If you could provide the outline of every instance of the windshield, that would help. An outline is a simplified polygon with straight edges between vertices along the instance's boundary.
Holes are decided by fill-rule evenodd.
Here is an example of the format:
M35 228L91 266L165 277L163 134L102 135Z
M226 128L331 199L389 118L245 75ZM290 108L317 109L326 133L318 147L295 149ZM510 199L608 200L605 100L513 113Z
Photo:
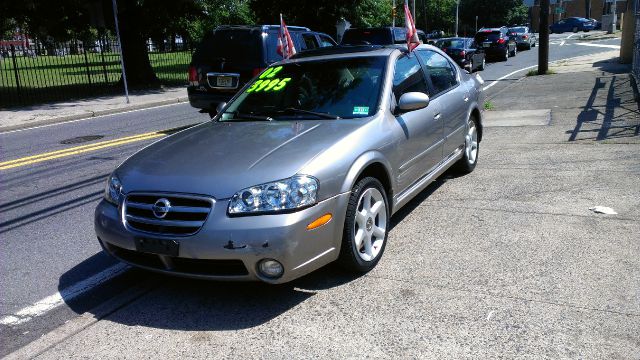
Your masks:
M456 48L460 49L465 48L465 43L464 39L448 39L444 40L441 40L437 41L436 46L440 48Z
M386 61L386 57L376 56L320 61L310 61L273 66L264 71L259 77L255 78L242 94L232 103L220 117L218 121L244 121L306 119L319 119L358 118L373 115L377 110Z

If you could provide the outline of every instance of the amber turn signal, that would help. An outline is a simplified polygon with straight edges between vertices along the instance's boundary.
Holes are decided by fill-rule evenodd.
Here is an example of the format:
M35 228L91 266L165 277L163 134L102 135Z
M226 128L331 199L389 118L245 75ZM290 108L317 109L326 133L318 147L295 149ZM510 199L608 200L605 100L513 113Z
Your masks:
M329 213L322 216L311 223L307 226L307 230L312 230L322 226L329 222L332 218L332 214Z

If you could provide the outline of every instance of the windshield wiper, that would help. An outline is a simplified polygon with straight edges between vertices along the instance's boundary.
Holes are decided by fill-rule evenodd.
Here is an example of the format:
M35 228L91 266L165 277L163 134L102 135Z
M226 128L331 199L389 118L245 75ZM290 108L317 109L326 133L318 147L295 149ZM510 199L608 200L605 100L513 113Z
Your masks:
M257 115L249 113L231 112L224 112L228 114L233 114L234 117L223 121L239 121L248 120L267 121L271 121L275 120L271 117L262 115Z
M316 116L327 119L341 119L341 117L329 113L317 112L302 109L291 107L280 110L279 109L278 113L294 113L307 114Z

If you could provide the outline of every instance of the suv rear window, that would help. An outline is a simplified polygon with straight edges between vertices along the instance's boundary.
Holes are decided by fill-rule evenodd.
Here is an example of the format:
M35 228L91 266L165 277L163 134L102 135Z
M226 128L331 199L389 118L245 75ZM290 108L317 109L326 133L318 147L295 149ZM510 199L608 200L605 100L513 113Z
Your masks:
M225 62L261 62L262 48L258 31L250 29L221 29L212 33L208 33L196 50L193 57L198 61L207 62L214 59L223 58Z
M492 42L496 41L500 39L501 33L500 31L493 31L489 32L478 32L475 37L476 42L479 43L486 41L492 41Z
M512 32L520 34L526 33L527 32L527 28L525 27L513 27L515 28L510 28L509 31Z
M389 45L394 43L391 33L388 29L350 29L345 32L342 42L342 44L353 45L361 45L365 44L378 45Z

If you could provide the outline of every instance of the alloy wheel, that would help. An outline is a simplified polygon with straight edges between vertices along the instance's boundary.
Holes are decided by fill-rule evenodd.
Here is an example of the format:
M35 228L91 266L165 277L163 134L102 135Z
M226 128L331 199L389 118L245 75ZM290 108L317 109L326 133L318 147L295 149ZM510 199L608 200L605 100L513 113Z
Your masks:
M368 188L360 196L356 210L353 232L354 236L354 244L356 251L362 260L369 262L374 260L379 255L384 243L387 226L387 215L385 199L381 192L375 188Z
M468 131L465 137L465 153L467 161L471 166L477 161L478 145L477 131L475 122L473 120L469 120L468 127Z

